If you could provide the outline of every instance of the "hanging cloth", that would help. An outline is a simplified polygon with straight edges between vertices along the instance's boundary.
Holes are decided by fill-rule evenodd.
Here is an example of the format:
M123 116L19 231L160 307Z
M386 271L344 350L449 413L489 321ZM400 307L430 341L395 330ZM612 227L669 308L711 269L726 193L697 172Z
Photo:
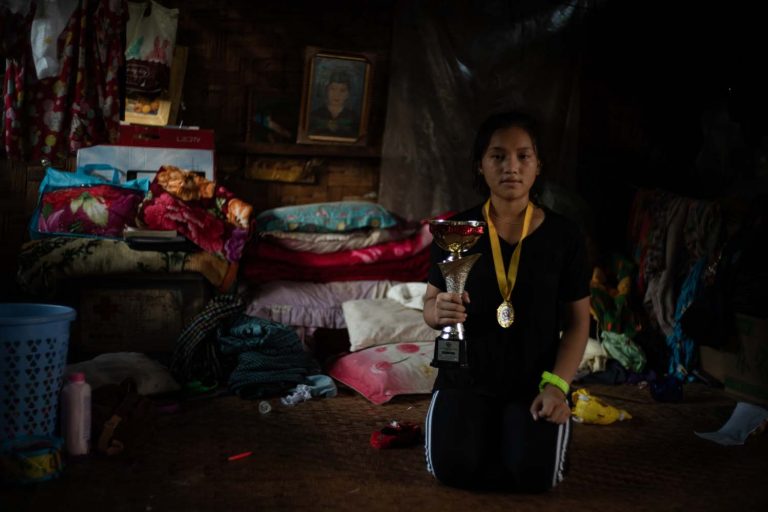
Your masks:
M56 164L62 164L80 148L116 140L120 121L120 77L124 62L123 42L127 13L127 2L123 0L111 1L81 0L55 43L61 50L56 54L60 58L58 74L42 79L38 79L30 44L12 54L7 54L3 87L5 118L3 137L8 158L36 160L45 158ZM24 28L29 42L31 30L31 20Z

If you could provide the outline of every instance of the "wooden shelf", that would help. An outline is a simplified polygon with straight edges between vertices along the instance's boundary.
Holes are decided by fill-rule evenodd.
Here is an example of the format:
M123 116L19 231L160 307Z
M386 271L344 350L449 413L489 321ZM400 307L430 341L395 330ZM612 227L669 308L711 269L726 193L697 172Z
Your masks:
M218 149L225 153L245 153L251 155L277 155L286 156L333 157L358 158L380 158L380 148L363 146L349 146L337 144L299 144L277 143L226 143L220 145Z

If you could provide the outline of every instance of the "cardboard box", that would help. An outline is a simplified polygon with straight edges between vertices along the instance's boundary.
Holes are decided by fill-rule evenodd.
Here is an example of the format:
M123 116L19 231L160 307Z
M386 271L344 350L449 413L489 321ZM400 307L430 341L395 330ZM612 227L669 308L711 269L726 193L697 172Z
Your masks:
M124 172L123 179L128 178L128 172L137 173L135 177L152 179L161 166L170 165L201 173L210 181L215 181L215 140L213 130L170 127L145 126L121 124L118 139L114 145L104 144L78 149L76 163L78 167L88 164L106 164ZM109 172L105 177L111 179L113 173Z
M751 402L768 403L768 319L762 319L740 314L736 314L735 320L737 333L735 351L719 350L704 346L700 347L700 353L702 369L725 384L726 391L738 398Z

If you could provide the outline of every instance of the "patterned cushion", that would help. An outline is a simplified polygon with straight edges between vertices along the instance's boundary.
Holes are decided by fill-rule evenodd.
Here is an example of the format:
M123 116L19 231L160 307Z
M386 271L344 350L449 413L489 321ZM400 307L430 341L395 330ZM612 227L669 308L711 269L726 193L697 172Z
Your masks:
M379 204L363 201L340 201L274 208L263 212L256 218L256 228L258 232L271 231L288 231L329 233L334 232L344 232L367 228L389 228L398 224L398 219Z
M400 343L374 347L342 356L331 365L328 372L330 376L353 389L375 404L384 404L397 395L410 394L430 394L438 371L429 365L433 357L434 341L428 342Z
M111 184L98 184L87 186L78 186L47 191L40 196L39 213L32 238L39 238L39 234L66 234L120 238L125 226L135 226L137 211L141 202L144 198L144 193L140 190L119 187Z
M350 351L354 352L373 346L403 342L433 341L441 332L433 329L424 322L422 311L409 307L393 299L385 298L381 299L359 299L342 302L342 307L350 339Z

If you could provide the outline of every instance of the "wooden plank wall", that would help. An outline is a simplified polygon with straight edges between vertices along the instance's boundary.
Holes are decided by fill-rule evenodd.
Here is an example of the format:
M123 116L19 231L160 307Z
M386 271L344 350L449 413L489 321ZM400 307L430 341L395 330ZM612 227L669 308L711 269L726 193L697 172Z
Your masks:
M250 160L259 156L274 157L268 154L246 156L237 143L246 141L249 95L279 98L295 107L297 124L304 71L304 48L308 46L351 52L373 52L376 56L369 144L374 150L380 147L384 124L392 25L393 1L268 1L253 2L245 0L223 2L211 0L176 1L181 11L177 42L190 48L180 118L186 124L215 129L217 144L217 171L222 179L250 199L258 210L284 205L367 197L375 200L379 177L379 159L374 156L358 157L360 152L322 157L325 163L318 170L313 185L244 180L243 170ZM302 147L301 157L313 157ZM296 158L289 150L282 158Z
M24 162L10 161L2 157L0 161L0 301L9 300L16 296L15 274L17 265L17 255L22 244L27 238L27 226L35 204L39 185L43 175L43 168L38 165L28 165Z

